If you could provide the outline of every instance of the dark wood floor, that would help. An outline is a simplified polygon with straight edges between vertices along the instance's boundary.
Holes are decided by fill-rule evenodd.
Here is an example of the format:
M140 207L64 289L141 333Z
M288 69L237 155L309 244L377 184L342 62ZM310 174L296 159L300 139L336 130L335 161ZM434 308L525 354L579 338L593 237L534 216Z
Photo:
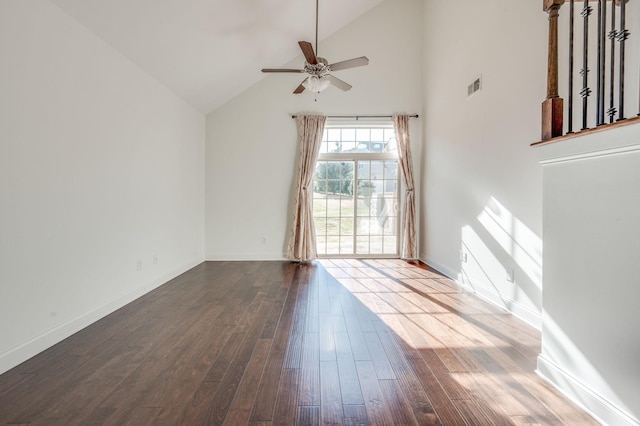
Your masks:
M328 260L301 266L284 262L206 262L10 371L0 376L0 424L83 425L99 424L236 425L347 424L351 425L432 424L458 425L551 424L587 425L596 423L535 375L535 360L540 348L540 334L511 316L458 289L452 282L432 271L396 260Z

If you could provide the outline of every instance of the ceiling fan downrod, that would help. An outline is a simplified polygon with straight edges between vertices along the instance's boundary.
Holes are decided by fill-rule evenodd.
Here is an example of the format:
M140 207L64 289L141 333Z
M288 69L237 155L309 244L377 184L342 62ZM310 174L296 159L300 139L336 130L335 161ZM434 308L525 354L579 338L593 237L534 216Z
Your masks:
M316 26L315 31L315 48L316 56L320 55L319 54L318 47L318 36L319 10L319 0L316 0Z

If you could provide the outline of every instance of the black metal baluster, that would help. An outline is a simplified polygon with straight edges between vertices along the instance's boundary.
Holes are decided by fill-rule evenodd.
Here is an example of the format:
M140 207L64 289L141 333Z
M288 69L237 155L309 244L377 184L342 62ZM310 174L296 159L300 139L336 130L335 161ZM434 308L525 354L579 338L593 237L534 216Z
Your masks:
M600 124L605 124L605 97L606 75L606 36L607 0L602 0L602 27L599 36L601 44L600 61L601 78L600 81L599 114L598 120Z
M574 68L574 12L575 0L570 0L570 17L569 40L569 67L568 110L568 133L573 133L573 90Z
M589 5L588 0L584 0L584 6L581 14L584 20L583 37L583 67L580 74L583 76L583 87L580 93L583 99L582 110L582 130L588 129L587 128L588 96L589 98L591 91L588 86L588 75L589 71L588 66L588 27L589 17L592 12L592 9Z
M609 117L609 122L613 123L617 110L614 105L615 105L615 43L617 38L616 21L616 9L615 0L611 0L611 29L608 35L610 42L610 48L611 52L610 57L610 97L609 108L606 113Z
M602 124L600 120L600 103L601 99L602 77L602 71L601 67L602 63L602 59L601 55L602 51L602 42L601 35L603 24L602 10L602 6L603 0L598 0L597 15L597 52L596 91L596 127Z
M625 6L627 0L620 0L620 9L620 30L618 33L617 37L620 44L620 52L619 75L619 96L618 121L624 120L624 85L625 63L625 42L629 36L629 32L626 28L626 13Z

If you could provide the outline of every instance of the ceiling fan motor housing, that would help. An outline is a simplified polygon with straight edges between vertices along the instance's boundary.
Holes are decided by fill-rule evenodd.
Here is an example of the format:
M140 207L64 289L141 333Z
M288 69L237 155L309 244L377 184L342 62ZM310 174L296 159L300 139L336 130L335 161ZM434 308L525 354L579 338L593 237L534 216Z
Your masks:
M326 59L321 57L317 57L317 64L311 64L305 61L304 71L311 75L319 76L323 76L330 72L331 70Z

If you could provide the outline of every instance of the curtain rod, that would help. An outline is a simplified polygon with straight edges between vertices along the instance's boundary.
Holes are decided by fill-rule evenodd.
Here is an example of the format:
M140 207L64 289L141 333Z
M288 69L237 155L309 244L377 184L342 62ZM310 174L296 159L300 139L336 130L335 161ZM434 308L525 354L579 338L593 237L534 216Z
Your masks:
M327 118L349 118L353 119L358 120L361 118L365 119L374 118L388 118L390 119L394 116L388 115L328 115ZM420 116L417 114L412 114L414 115L409 115L410 118L417 118ZM298 117L297 115L293 115L290 117L294 119Z

